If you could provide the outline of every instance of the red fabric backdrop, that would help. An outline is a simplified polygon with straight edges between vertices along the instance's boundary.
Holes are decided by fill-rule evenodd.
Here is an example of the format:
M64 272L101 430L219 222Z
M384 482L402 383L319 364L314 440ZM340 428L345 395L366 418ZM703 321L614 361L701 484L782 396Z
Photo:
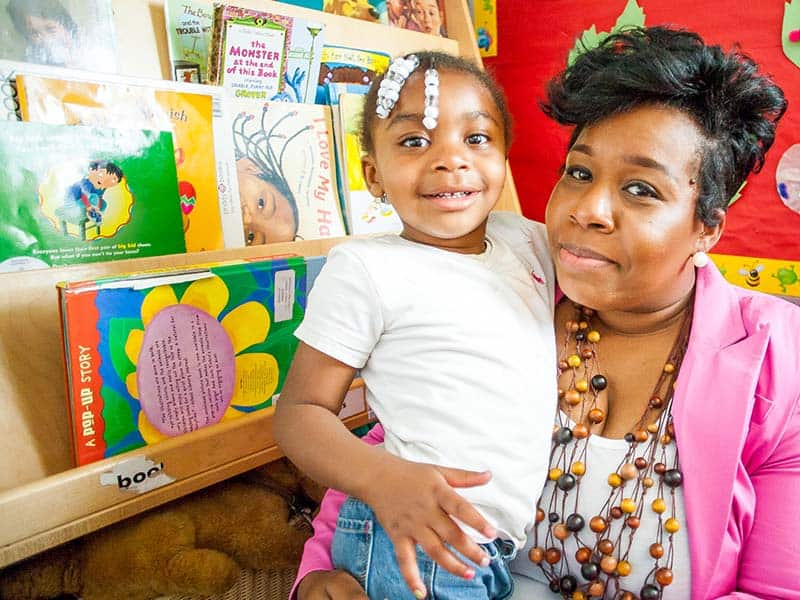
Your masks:
M782 85L791 105L778 130L778 135L761 173L750 178L741 198L730 209L725 235L713 251L720 253L793 260L800 259L800 216L782 203L776 190L775 167L787 148L800 142L800 69L784 56L780 43L785 0L708 0L638 0L645 14L645 25L669 24L697 31L708 41L729 48L736 42ZM538 108L538 100L543 97L545 82L566 64L566 56L578 36L593 23L598 31L609 31L625 7L627 0L498 0L498 57L484 59L487 68L494 73L506 91L515 121L515 141L511 150L510 161L524 215L542 221L546 202L564 155L567 132L549 121Z

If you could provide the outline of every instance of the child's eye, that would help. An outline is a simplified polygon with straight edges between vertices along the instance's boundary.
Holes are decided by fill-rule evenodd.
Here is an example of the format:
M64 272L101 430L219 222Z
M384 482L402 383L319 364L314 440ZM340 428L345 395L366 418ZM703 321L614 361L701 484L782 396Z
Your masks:
M645 183L636 181L628 184L624 189L632 195L639 197L646 197L659 198L659 195L653 187Z
M583 167L575 166L569 166L564 168L564 174L569 177L576 180L581 181L591 181L592 177L591 172L587 169Z
M470 134L466 139L467 143L473 145L479 145L484 144L489 142L489 137L485 134Z
M401 145L405 147L416 148L421 148L429 146L429 142L426 138L419 136L414 136L406 138L401 141Z
M257 203L258 208L261 210L263 210L265 206L265 202L263 198L261 197L259 197Z

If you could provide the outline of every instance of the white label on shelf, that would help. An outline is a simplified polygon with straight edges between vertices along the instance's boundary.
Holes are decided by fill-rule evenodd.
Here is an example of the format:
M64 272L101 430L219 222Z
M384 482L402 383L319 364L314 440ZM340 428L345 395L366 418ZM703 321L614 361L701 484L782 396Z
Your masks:
M280 271L275 274L274 299L274 314L275 322L280 322L292 319L294 303L295 272L289 268L288 270Z
M137 457L121 461L115 464L111 471L100 474L100 484L104 486L115 486L122 491L137 493L141 494L172 483L176 480L164 473L164 464L155 462L143 456Z

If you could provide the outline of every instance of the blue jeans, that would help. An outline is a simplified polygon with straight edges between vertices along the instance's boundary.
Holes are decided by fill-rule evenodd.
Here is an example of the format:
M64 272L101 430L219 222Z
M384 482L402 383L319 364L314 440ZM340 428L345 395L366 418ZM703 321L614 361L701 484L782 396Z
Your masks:
M371 600L415 600L400 573L391 540L376 519L372 510L364 503L354 498L348 498L341 507L332 546L332 555L334 566L347 571L357 579ZM482 546L490 558L490 566L480 567L450 548L458 556L475 570L475 578L468 580L451 574L433 561L417 545L417 564L430 600L503 600L511 597L513 590L513 581L507 565L517 552L514 543L507 541L497 540Z

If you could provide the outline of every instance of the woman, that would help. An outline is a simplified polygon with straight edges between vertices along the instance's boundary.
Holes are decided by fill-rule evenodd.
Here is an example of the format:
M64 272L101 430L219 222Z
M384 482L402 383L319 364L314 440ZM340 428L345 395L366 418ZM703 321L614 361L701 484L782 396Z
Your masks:
M527 550L514 561L516 598L617 598L800 598L796 575L800 533L800 380L794 375L800 367L800 310L786 302L728 285L705 256L723 233L728 202L750 172L760 169L786 105L782 92L745 57L705 45L696 34L652 27L609 37L599 48L587 51L549 85L545 112L560 123L574 126L562 176L552 192L545 219L562 298L556 309L560 411L555 428L549 480L537 507L537 524L528 534ZM307 545L298 591L300 600L363 598L355 581L346 574L311 570L330 569L329 542L340 500L331 493L316 522L316 537ZM428 490L413 489L396 501L400 508ZM380 441L380 429L370 433L371 442Z

